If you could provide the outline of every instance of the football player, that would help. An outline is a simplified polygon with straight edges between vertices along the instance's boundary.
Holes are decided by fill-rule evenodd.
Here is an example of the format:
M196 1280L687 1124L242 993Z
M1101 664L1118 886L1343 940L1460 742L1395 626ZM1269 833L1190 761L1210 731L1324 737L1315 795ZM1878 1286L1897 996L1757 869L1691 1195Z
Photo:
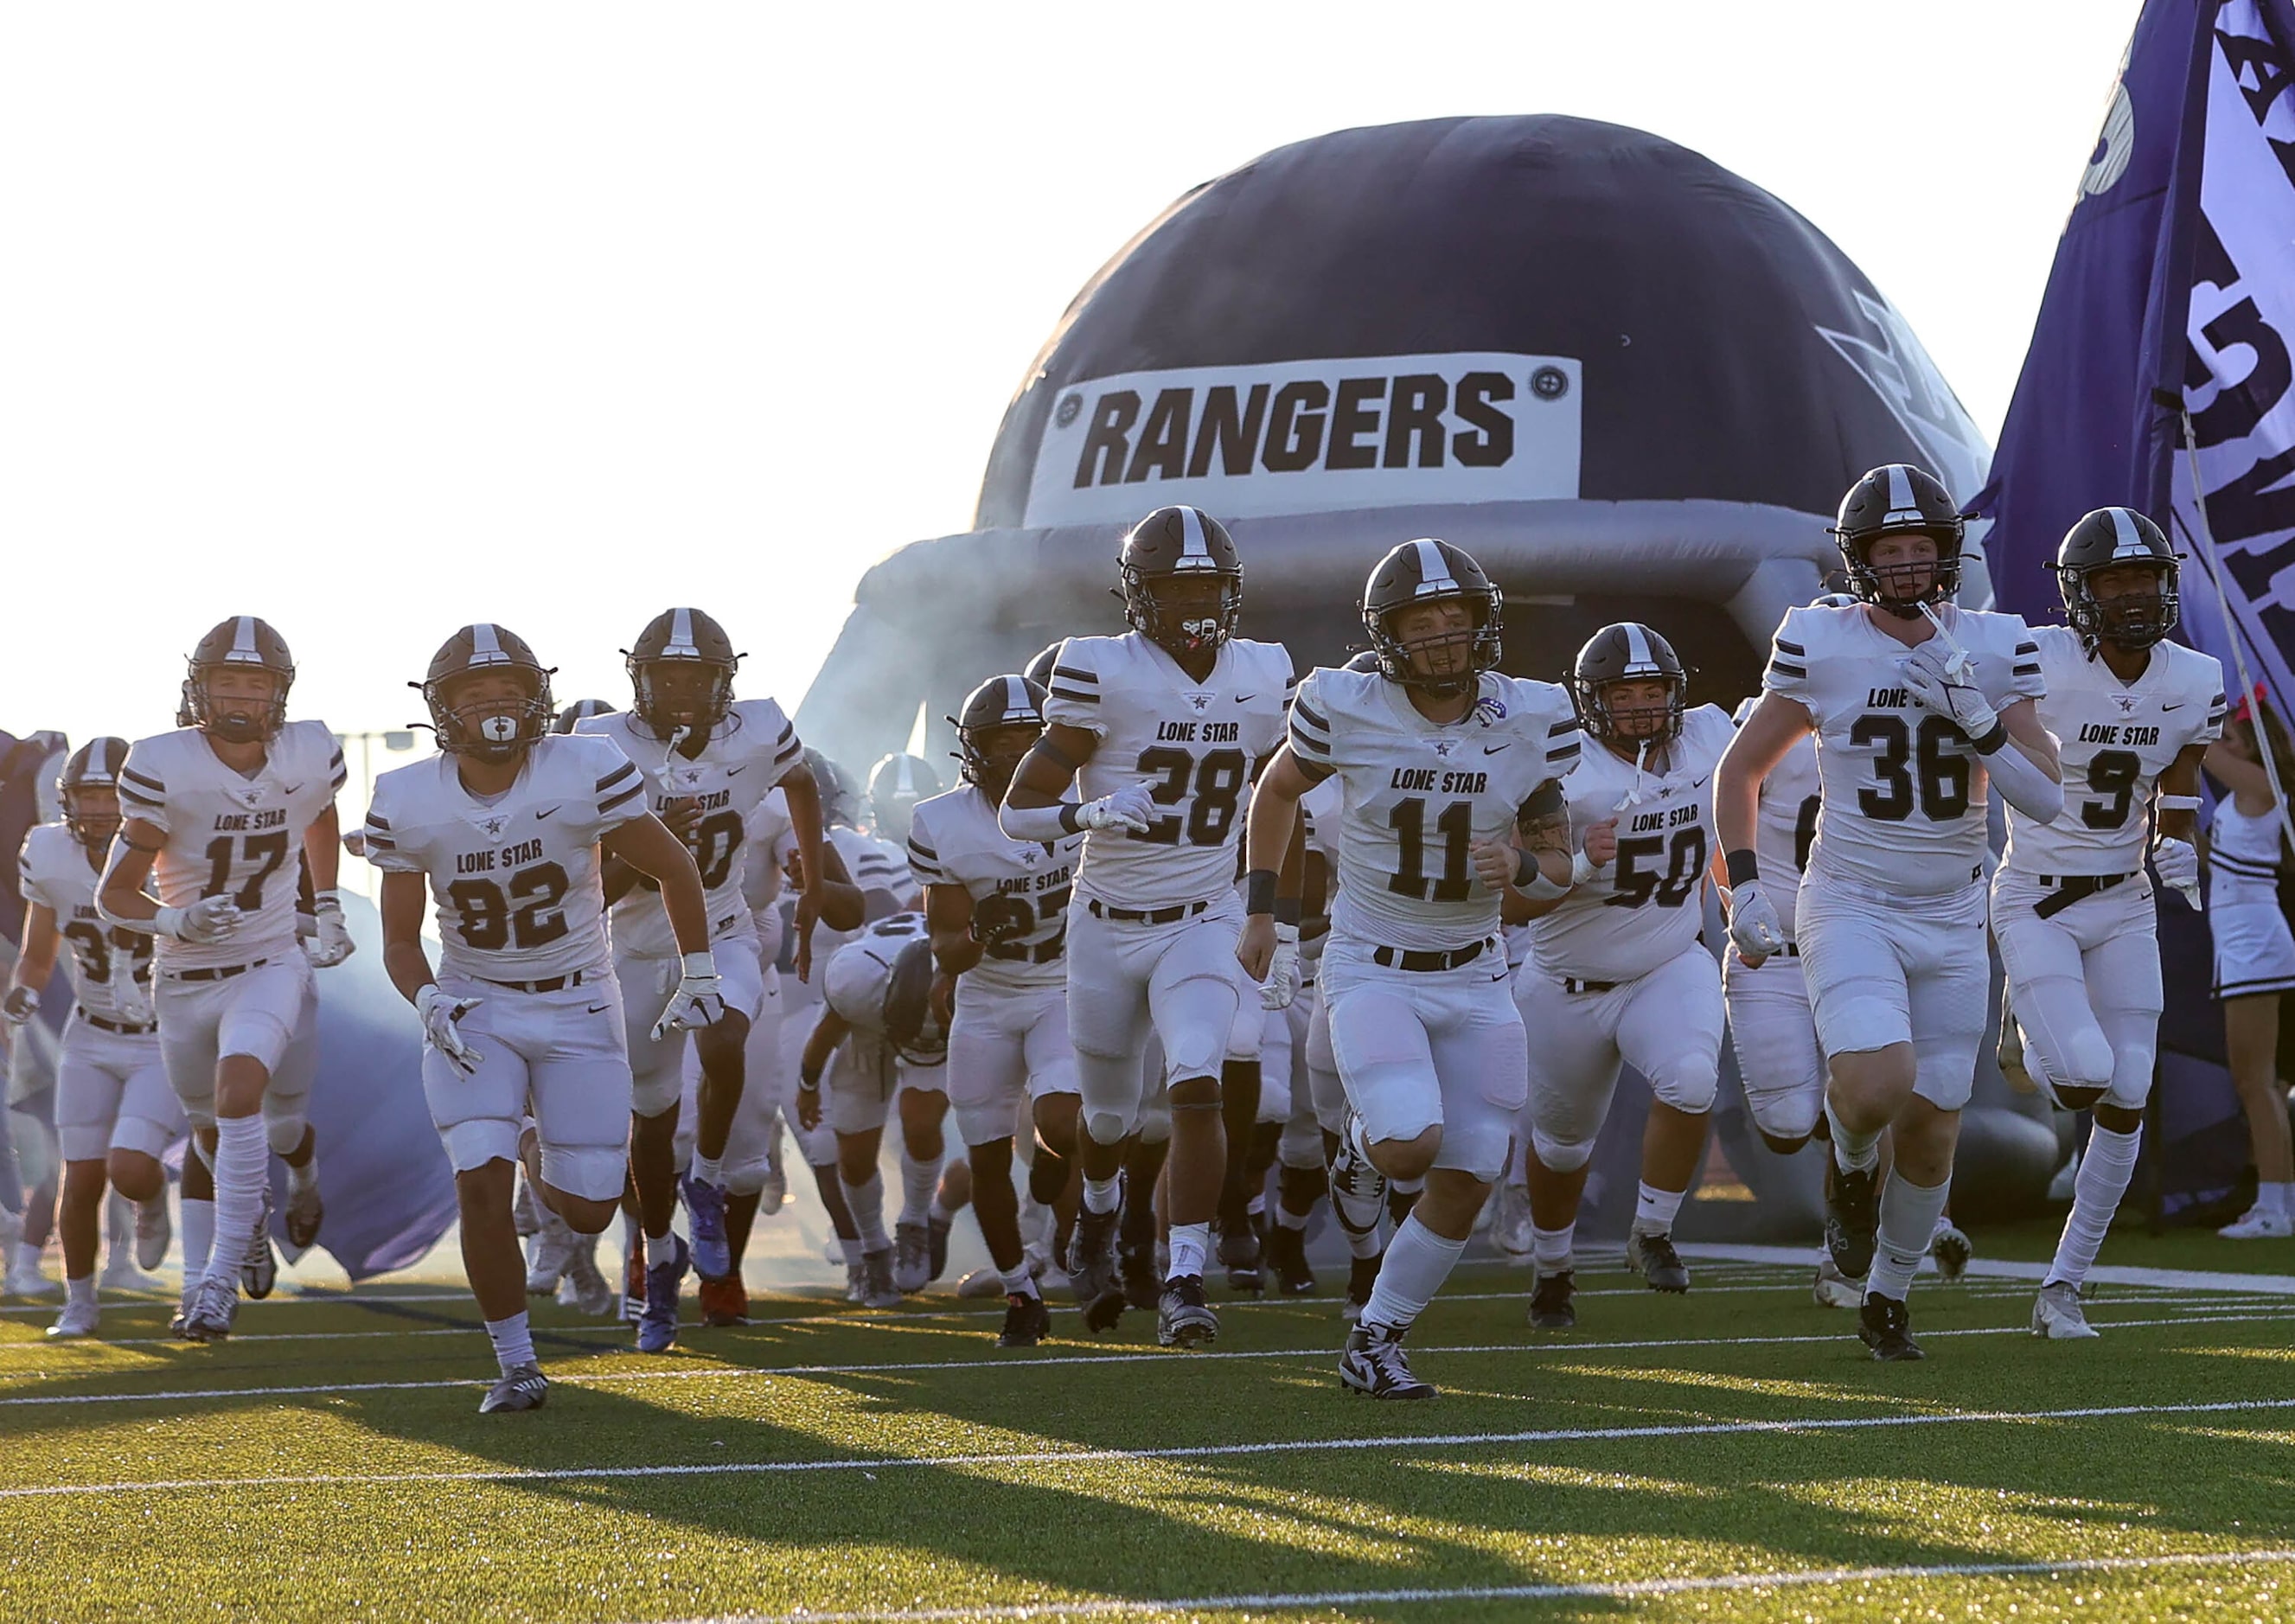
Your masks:
M1368 1303L1347 1337L1338 1372L1346 1387L1383 1400L1424 1399L1435 1390L1410 1372L1401 1342L1456 1264L1504 1163L1527 1081L1527 1037L1507 985L1498 935L1501 897L1523 886L1534 896L1559 896L1568 885L1567 820L1558 785L1578 756L1577 722L1559 686L1499 674L1502 596L1474 559L1450 543L1423 538L1393 548L1369 575L1361 612L1381 669L1368 673L1317 668L1299 688L1288 735L1255 792L1250 821L1249 917L1238 951L1249 974L1278 974L1277 869L1293 836L1299 800L1334 774L1345 781L1337 847L1342 880L1320 970L1337 1064L1352 1105L1332 1184L1345 1182L1346 1164L1367 1161L1388 1178L1424 1178L1425 1190L1389 1242Z
M1000 822L1014 838L1045 842L1085 833L1068 941L1068 1002L1084 1116L1080 1148L1086 1187L1069 1265L1080 1297L1101 1315L1117 1293L1115 1246L1121 1157L1143 1099L1140 1051L1150 1024L1163 1044L1172 1122L1167 1175L1170 1262L1157 1320L1160 1342L1187 1348L1213 1341L1219 1327L1201 1280L1227 1163L1220 1075L1240 996L1235 953L1244 910L1233 886L1246 790L1256 770L1278 745L1295 673L1284 647L1236 636L1243 599L1242 560L1224 526L1191 506L1154 510L1123 538L1118 567L1129 632L1117 637L1072 637L1061 644L1049 690L1046 731L1016 773ZM1236 1098L1224 1103L1242 1155L1258 1102ZM1295 976L1295 921L1286 925L1286 963ZM1061 799L1072 780L1081 786L1082 804Z
M295 666L286 642L262 619L238 616L210 629L191 655L185 691L192 725L135 742L118 774L124 820L96 894L105 922L158 934L156 1007L167 1076L192 1123L202 1154L187 1161L183 1207L186 1281L180 1334L201 1342L228 1337L236 1312L240 1272L257 1252L269 1264L270 1151L289 1163L288 1238L299 1248L314 1242L323 1216L304 1067L285 1065L291 1046L314 1039L317 1000L312 969L342 962L354 950L335 887L340 848L334 798L347 776L339 746L323 722L285 720ZM315 939L308 951L298 943L296 853L298 849L313 879ZM198 1198L211 1166L213 1203Z
M2093 1110L2092 1129L2076 1179L2074 1204L2032 1311L2033 1334L2053 1338L2093 1337L2078 1294L2133 1173L2152 1073L2163 988L2152 892L2144 872L2147 852L2162 881L2196 896L2201 870L2194 843L2201 757L2221 733L2226 707L2222 668L2214 657L2165 640L2177 621L2177 563L2166 536L2144 515L2116 506L2087 513L2065 535L2054 566L2069 625L2033 628L2044 691L2038 718L2060 741L2065 801L2054 820L2039 821L2011 803L2006 849L1992 886L1991 918L2030 1072L2065 1111Z
M892 1244L883 1226L883 1184L877 1164L883 1128L896 1098L919 1072L929 1087L946 1094L939 1074L945 1059L946 1032L931 995L935 972L926 916L913 911L890 916L869 926L829 957L823 972L823 1008L801 1057L797 1099L797 1126L809 1134L827 1122L835 1131L842 1192L862 1248L859 1300L872 1309L896 1306L906 1289L895 1281Z
M1266 1257L1280 1291L1288 1296L1311 1293L1317 1285L1305 1252L1305 1228L1328 1190L1327 1164L1345 1118L1344 1090L1336 1076L1319 990L1320 957L1327 938L1334 873L1328 832L1335 828L1341 784L1335 776L1314 788L1302 800L1303 859L1299 993L1282 1013L1289 1024L1291 1075L1287 1112L1278 1140L1277 1196L1267 1236ZM1376 1256L1360 1283L1363 1302L1376 1276Z
M643 776L608 739L553 733L548 672L515 632L486 623L461 628L436 653L421 684L439 754L380 776L363 828L369 861L383 872L380 908L387 971L424 1024L423 1090L455 1173L462 1260L501 1369L480 1413L538 1408L549 1390L533 1348L513 1209L514 1168L522 1163L541 1204L578 1234L595 1235L610 1222L625 1185L632 1085L618 984L611 973L600 872L601 849L656 881L686 969L654 1022L660 1032L709 1025L722 1016L703 884L686 845L648 810ZM426 879L437 915L442 959L435 974L422 940ZM657 1351L674 1337L674 1291L665 1335L649 1313L640 1344Z
M872 832L878 839L905 850L909 839L913 809L921 801L943 793L940 777L927 762L912 755L899 753L882 757L871 771L868 794Z
M1577 654L1571 683L1583 736L1592 740L1563 785L1576 856L1565 895L1514 905L1531 923L1531 948L1517 978L1524 1021L1539 1036L1530 1054L1528 1179L1536 1277L1530 1322L1544 1329L1574 1326L1573 1231L1589 1163L1624 1063L1646 1079L1653 1097L1643 1137L1640 1179L1626 1261L1655 1291L1687 1292L1690 1276L1670 1238L1671 1227L1704 1149L1725 1020L1719 968L1700 939L1706 881L1714 853L1711 787L1714 767L1734 733L1728 715L1714 705L1687 708L1687 673L1670 643L1648 625L1629 622L1602 627Z
M952 1000L945 1068L949 1097L967 1148L975 1211L1008 1302L999 1346L1033 1347L1049 1330L1049 1318L1025 1253L1011 1161L1024 1117L1039 1143L1029 1174L1030 1189L1041 1206L1051 1207L1066 1187L1074 1151L1078 1102L1074 1054L1069 1043L1064 952L1073 871L1082 837L1072 835L1049 845L1015 840L1000 828L996 817L1014 771L1042 732L1044 692L1017 674L989 677L968 697L956 720L961 762L960 788L915 804L907 841L911 863L926 897L926 916L944 1006Z
M95 910L95 888L105 855L122 822L117 783L129 750L126 739L106 737L92 740L72 754L59 778L61 820L33 828L23 843L18 873L27 908L21 951L0 1008L0 1016L19 1027L36 1016L61 943L69 943L75 1008L65 1031L56 1073L55 1106L63 1174L58 1226L64 1260L68 1301L49 1337L91 1336L98 1326L96 1256L106 1183L140 1205L157 1205L164 1221L166 1181L160 1157L189 1128L167 1081L150 995L153 947L151 934L105 925Z
M741 657L719 623L699 609L674 607L649 620L625 656L634 694L632 709L577 721L576 736L608 738L645 774L649 807L690 848L707 896L711 945L723 1002L690 1032L702 1070L692 1161L682 1180L675 1163L686 1031L656 1024L646 1014L696 967L682 961L662 898L641 878L609 867L604 882L611 904L611 935L634 1079L630 1157L646 1260L646 1306L641 1319L640 1347L657 1352L672 1344L687 1247L672 1237L671 1224L681 1192L688 1212L692 1265L704 1280L723 1280L734 1271L726 1224L725 1147L746 1082L746 1038L764 1000L754 923L742 887L747 820L777 784L783 788L801 859L808 871L818 871L822 841L819 795L793 726L772 698L735 700L732 683Z
M1732 943L1751 965L1782 952L1787 940L1756 853L1760 785L1803 735L1815 732L1823 804L1796 902L1794 934L1829 1074L1825 1103L1832 1148L1826 1179L1827 1246L1844 1277L1866 1276L1859 1335L1880 1360L1923 1358L1910 1334L1906 1293L1947 1198L1960 1114L1969 1096L1990 991L1983 880L1989 788L2030 818L2051 823L2063 805L2055 745L2033 705L2045 690L2036 642L2017 616L1956 608L1964 523L1955 502L1931 475L1895 463L1868 471L1844 495L1834 527L1857 608L1815 605L1789 610L1776 634L1761 696L1717 771L1716 810L1726 855ZM1896 1163L1882 1193L1878 1141L1893 1123Z

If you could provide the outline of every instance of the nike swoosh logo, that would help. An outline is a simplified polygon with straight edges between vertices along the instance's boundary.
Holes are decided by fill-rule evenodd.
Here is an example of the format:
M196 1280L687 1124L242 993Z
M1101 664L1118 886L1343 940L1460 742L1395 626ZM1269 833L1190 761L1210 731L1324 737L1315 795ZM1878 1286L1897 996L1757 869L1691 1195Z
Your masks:
M2162 712L2171 712L2182 708L2185 701L2173 705L2162 704Z
M734 776L746 770L747 763L742 765L729 767L726 772L728 778Z
M1255 692L1252 694L1239 695L1235 697L1235 702L1240 704L1246 703L1256 698Z
M290 796L298 793L302 786L298 785L282 787L282 793Z
M544 820L560 808L555 805L549 809L538 811L535 814L536 820Z
M1487 746L1482 747L1482 752L1486 756L1511 747L1511 743L1496 746Z
M606 1005L590 1006L586 1013L593 1015L606 1011L610 1006Z

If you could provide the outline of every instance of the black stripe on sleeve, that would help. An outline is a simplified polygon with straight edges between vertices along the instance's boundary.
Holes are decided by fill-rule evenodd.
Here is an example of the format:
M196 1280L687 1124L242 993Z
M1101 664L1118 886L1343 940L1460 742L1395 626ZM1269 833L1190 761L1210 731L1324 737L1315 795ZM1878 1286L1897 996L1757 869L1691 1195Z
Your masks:
M387 819L371 810L365 821L370 829L388 830L391 827Z
M1803 646L1778 637L1774 640L1774 649L1799 657L1806 658L1806 651Z
M1580 724L1574 716L1549 726L1548 732L1549 739L1578 731Z
M1049 690L1049 697L1082 703L1096 704L1100 702L1099 695L1083 692L1055 685Z
M1288 738L1295 754L1302 752L1310 752L1319 757L1327 757L1330 753L1330 746L1327 741L1316 739L1294 728Z
M602 792L637 772L634 764L625 760L618 768L598 779L593 787L595 790Z
M912 834L908 845L911 857L921 856L929 861L937 863L938 858L936 851L925 844Z
M2028 641L2019 644L2014 650L2015 656L2037 655L2038 651L2037 641Z
M165 788L163 783L129 768L123 768L121 776L126 779L142 787L154 795L165 795ZM2219 695L2217 702L2222 702Z
M370 828L364 834L364 845L371 849L390 851L396 851L395 843L390 837Z
M1325 734L1329 733L1329 722L1303 698L1295 698L1292 707L1295 722L1303 722Z
M2040 675L2041 668L2038 663L2031 664L2021 664L2013 666L2012 674L2019 676Z
M792 740L775 758L775 766L782 766L802 755L804 747L799 741Z
M1095 673L1056 663L1051 674L1057 680L1066 680L1070 681L1097 685L1099 680Z
M601 816L614 811L631 800L639 797L641 793L642 786L633 786L600 803L599 811Z
M794 737L794 728L793 722L786 722L777 739L777 744L788 744Z
M1295 764L1299 771L1312 784L1319 784L1334 774L1335 768L1322 763L1295 756Z
M123 784L119 788L119 796L123 802L131 805L155 811L160 810L162 804L158 799L148 797Z
M1806 679L1806 668L1774 657L1768 668L1774 673L1792 679Z

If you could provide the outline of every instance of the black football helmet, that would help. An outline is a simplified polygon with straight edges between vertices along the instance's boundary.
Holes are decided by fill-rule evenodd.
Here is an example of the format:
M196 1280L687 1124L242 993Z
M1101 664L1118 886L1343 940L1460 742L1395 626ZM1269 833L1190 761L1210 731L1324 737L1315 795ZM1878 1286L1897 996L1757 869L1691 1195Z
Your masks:
M1832 533L1836 537L1844 559L1850 590L1860 600L1902 618L1919 619L1923 607L1951 600L1959 587L1965 521L1956 503L1939 480L1918 468L1897 462L1868 470L1843 496ZM1903 534L1929 535L1936 543L1938 557L1925 590L1909 597L1894 592L1869 563L1869 549L1881 536ZM1899 566L1885 574L1910 573L1915 567Z
M1143 518L1125 535L1120 557L1121 589L1128 624L1175 656L1191 654L1221 645L1236 632L1242 603L1243 567L1232 537L1219 521L1190 505L1161 507ZM1167 615L1156 594L1156 583L1198 575L1217 577L1222 587L1219 608L1213 616L1179 620Z
M807 745L803 751L803 760L811 771L817 787L824 827L836 826L859 828L859 800L851 780L841 767L815 747Z
M1360 612L1380 673L1391 681L1447 698L1473 690L1482 673L1498 669L1502 649L1502 594L1474 559L1462 549L1440 539L1424 538L1398 544L1374 568L1366 584ZM1391 616L1407 607L1446 600L1464 600L1474 611L1474 624L1466 630L1404 643L1390 627ZM1468 657L1466 669L1437 676L1418 673L1415 656L1462 647Z
M498 624L478 623L460 629L439 646L419 688L424 698L439 749L487 762L505 762L518 755L551 731L555 717L549 681L555 668L543 668L525 640ZM498 703L457 705L452 690L462 677L499 672L516 676L525 688L525 699L504 710Z
M632 648L623 650L634 692L633 711L657 737L669 739L680 725L705 736L723 720L731 703L733 674L743 655L736 652L727 633L715 619L698 609L679 608L666 610L649 622ZM653 667L667 664L692 665L714 670L716 674L691 723L681 723L666 712L653 679Z
M265 620L243 615L219 623L201 639L188 660L188 673L183 697L190 724L229 744L266 741L284 725L288 695L297 669L284 640ZM267 705L241 699L220 700L209 687L214 673L225 667L254 668L270 671L276 676L275 690Z
M1041 689L1049 690L1052 673L1061 645L1061 641L1055 641L1030 659L1023 669L1022 674L1030 681Z
M1667 743L1681 734L1686 707L1687 679L1685 668L1668 640L1642 623L1617 623L1601 628L1580 650L1573 664L1571 686L1583 731L1599 739L1635 745ZM1622 681L1658 679L1667 683L1667 698L1661 711L1638 708L1616 713L1606 703L1604 691L1610 685ZM1654 723L1649 730L1628 731L1620 722L1646 721Z
M1026 675L1013 674L990 677L968 695L958 716L949 718L957 727L961 779L982 788L992 800L1000 803L1020 761L1044 727L1045 687ZM992 755L985 747L987 734L1003 730L1025 734L1025 740L1017 750L1006 749Z
M2168 636L2179 621L2179 559L2160 527L2144 515L2125 507L2106 507L2087 513L2065 535L2054 566L2069 623L2090 651L2105 639L2131 649L2148 649ZM2131 565L2150 567L2157 584L2152 594L2130 593L2099 601L2091 590L2089 576L2101 568Z
M921 758L904 753L895 753L881 758L871 771L868 793L872 823L878 836L905 845L912 810L919 801L942 793L943 787L933 768Z
M902 947L893 965L885 996L884 1020L886 1037L903 1060L920 1065L935 1064L945 1056L948 1036L929 996L935 967L929 938L919 935Z
M56 779L63 820L69 833L85 846L98 851L107 848L123 821L118 799L118 778L129 751L128 742L116 736L94 738L71 754ZM110 805L94 809L86 803L91 791L110 791Z
M560 734L570 734L576 731L579 722L591 717L614 714L617 707L602 699L586 698L570 702L559 710L552 725L552 731Z

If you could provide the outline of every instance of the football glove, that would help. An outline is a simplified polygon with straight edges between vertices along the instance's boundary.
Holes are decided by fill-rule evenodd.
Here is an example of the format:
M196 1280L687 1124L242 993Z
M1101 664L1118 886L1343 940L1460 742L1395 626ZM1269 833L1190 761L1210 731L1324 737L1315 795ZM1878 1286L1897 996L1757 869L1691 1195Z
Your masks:
M971 925L971 935L984 946L992 947L1008 943L1027 934L1036 922L1034 910L1025 900L1015 895L1000 894L983 898L975 905Z
M225 896L209 896L181 908L159 907L151 926L157 932L192 944L214 944L226 940L238 930L242 916L236 903Z
M483 1055L470 1047L460 1033L458 1022L485 1000L475 998L458 999L445 993L435 983L425 984L417 994L415 1008L423 1023L429 1041L458 1072L468 1077L483 1062Z
M356 944L349 934L337 891L330 890L316 893L315 913L316 937L306 950L311 963L318 968L332 967L342 963L356 951Z
M1904 669L1907 687L1915 702L1928 711L1947 717L1972 741L1981 740L1991 733L1998 722L1997 714L1977 683L1971 658L1964 652L1948 651L1940 634L1912 649Z
M0 1019L4 1019L9 1024L20 1026L28 1023L37 1014L41 995L37 989L20 984L11 986L0 1001Z
M1785 943L1781 920L1758 880L1749 880L1735 888L1730 896L1728 929L1732 940L1742 958L1756 961L1782 951Z
M651 1031L656 1042L675 1032L687 1032L715 1024L723 1017L725 1008L713 955L706 951L682 955L681 980Z
M1077 822L1082 828L1102 831L1120 829L1144 833L1155 820L1156 804L1147 785L1128 785L1108 796L1081 804L1077 812Z
M148 987L130 980L124 980L114 991L115 1013L117 1020L128 1026L148 1026L155 1024L155 1015L150 1000Z
M2201 868L2197 852L2192 843L2164 836L2152 850L2151 856L2154 869L2162 883L2178 891L2195 910L2200 906Z
M1300 927L1295 924L1278 923L1275 926L1276 944L1267 974L1259 989L1263 1009L1278 1010L1287 1008L1295 1000L1300 980Z

